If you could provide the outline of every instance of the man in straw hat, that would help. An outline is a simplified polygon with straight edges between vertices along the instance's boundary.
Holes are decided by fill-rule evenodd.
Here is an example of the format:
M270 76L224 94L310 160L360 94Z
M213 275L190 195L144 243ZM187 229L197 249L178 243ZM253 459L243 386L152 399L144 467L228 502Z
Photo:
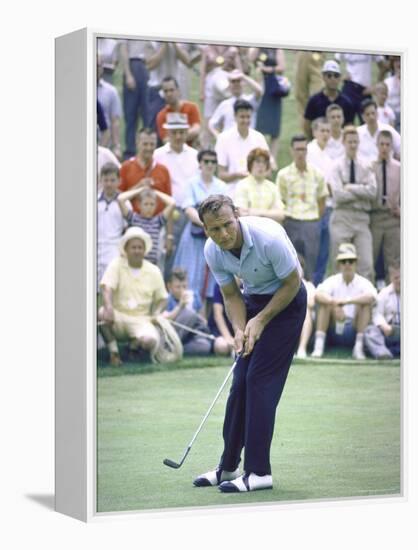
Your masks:
M122 364L119 353L117 340L129 340L130 351L135 352L139 348L151 352L155 349L159 341L158 332L151 320L153 316L157 315L165 309L168 296L160 269L143 258L152 248L152 239L145 231L138 227L130 227L121 238L119 246L120 255L111 262L104 273L100 284L103 295L103 306L99 309L98 318L101 323L101 332L110 352L110 364L117 367Z
M370 281L356 273L357 262L358 258L355 246L351 243L343 243L339 246L336 260L341 272L329 277L317 287L316 300L319 305L315 338L315 343L312 357L319 358L324 354L325 341L328 337L328 344L338 346L353 347L353 357L357 360L365 359L363 344L365 330L371 319L371 309L377 297L377 291Z

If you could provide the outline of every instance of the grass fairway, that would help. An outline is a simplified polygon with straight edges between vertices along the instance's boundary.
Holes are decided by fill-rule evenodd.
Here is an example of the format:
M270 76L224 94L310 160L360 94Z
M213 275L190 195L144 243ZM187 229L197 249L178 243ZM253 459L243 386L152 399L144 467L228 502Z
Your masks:
M304 500L396 494L400 494L400 374L398 361L381 364L372 361L361 364L346 360L295 362L291 369L277 414L276 428L272 446L271 459L275 486L273 490L231 495L222 494L215 488L193 488L192 481L196 475L214 467L222 450L221 431L227 390L220 398L181 469L174 470L162 465L164 457L179 461L226 374L230 361L214 359L198 360L197 365L208 368L194 368L196 360L185 360L181 369L173 367L165 372L157 369L134 366L123 370L100 368L98 379L98 512L120 511Z

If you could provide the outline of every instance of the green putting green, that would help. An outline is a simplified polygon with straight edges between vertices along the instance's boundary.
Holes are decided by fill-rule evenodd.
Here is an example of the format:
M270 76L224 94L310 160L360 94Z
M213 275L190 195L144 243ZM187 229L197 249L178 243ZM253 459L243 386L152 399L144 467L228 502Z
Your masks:
M192 486L193 477L214 467L222 450L221 432L227 389L218 401L182 467L176 471L163 465L163 458L179 461L227 373L231 360L208 359L189 359L172 366L131 365L122 369L98 368L98 417L97 512L104 512L246 504L400 494L400 378L399 361L357 363L343 359L294 362L277 413L276 427L271 453L274 484L273 490L242 494L222 494L215 488L196 488Z

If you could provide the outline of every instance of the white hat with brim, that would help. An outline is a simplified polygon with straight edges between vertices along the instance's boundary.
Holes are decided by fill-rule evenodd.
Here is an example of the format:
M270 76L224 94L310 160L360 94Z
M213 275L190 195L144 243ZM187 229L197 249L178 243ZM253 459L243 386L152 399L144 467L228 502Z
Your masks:
M184 129L188 129L190 126L188 122L187 115L180 113L167 113L166 120L167 121L163 124L163 128L169 130Z
M324 64L322 69L322 73L330 72L332 73L341 74L341 71L340 66L338 62L334 60L326 60Z
M357 255L355 245L351 243L343 243L339 246L338 251L338 253L336 259L338 261L350 259L357 260Z
M152 247L152 240L149 234L139 227L135 226L127 229L121 239L119 243L119 251L122 256L126 256L126 252L125 248L127 243L131 240L136 238L140 239L144 242L145 248L145 256L151 251Z

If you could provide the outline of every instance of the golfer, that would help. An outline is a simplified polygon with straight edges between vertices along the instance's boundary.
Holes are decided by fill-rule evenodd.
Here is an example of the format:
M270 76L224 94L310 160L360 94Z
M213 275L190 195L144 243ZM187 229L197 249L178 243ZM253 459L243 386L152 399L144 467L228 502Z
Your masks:
M224 449L217 469L201 475L194 482L195 486L218 486L222 492L242 492L272 488L273 484L269 457L276 410L298 342L306 313L306 291L300 276L300 267L295 250L281 225L271 219L252 216L238 218L237 210L230 198L223 195L211 195L199 206L199 215L208 238L205 247L205 258L222 291L227 313L233 327L235 351L242 354L236 365L231 388L227 403L223 429ZM244 292L242 296L233 276L242 279ZM242 474L238 471L243 447L245 454Z

